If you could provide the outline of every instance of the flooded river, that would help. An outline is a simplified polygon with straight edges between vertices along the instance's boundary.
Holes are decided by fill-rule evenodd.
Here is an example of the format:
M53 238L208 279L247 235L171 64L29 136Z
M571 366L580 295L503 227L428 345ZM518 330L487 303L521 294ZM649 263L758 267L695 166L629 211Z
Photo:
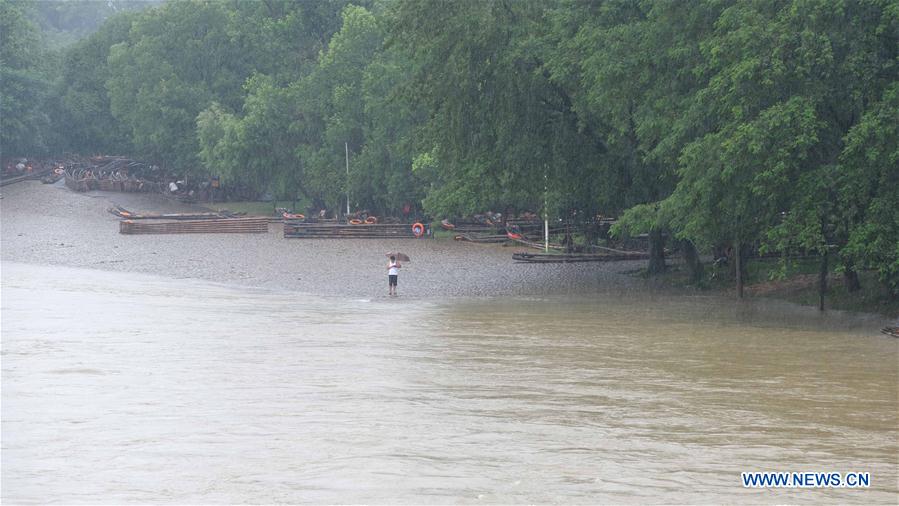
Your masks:
M4 503L595 503L599 502L896 503L899 492L899 341L877 334L878 318L817 311L768 301L741 304L715 298L601 294L592 297L368 299L310 296L132 274L3 263L2 284L2 499ZM865 489L745 489L739 478L744 471L870 472L872 487Z

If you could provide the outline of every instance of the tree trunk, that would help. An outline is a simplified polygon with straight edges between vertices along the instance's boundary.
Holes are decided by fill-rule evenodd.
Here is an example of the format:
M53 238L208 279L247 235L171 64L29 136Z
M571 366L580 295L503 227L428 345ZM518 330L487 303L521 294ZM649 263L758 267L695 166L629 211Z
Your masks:
M861 289L860 281L857 272L854 267L850 262L848 265L844 263L844 271L843 275L845 284L848 292L852 293L857 291Z
M821 257L821 260L819 272L819 310L824 311L824 298L827 287L828 258L828 253L826 249Z
M587 246L592 246L596 244L597 232L597 226L595 221L591 221L586 224L585 229L585 241Z
M650 275L662 274L666 269L664 253L664 247L665 239L661 230L652 230L649 234L649 256L650 254L648 269Z
M693 284L697 284L701 282L703 275L703 267L694 244L688 240L684 240L683 243L684 257L690 273L690 279Z
M739 240L734 240L734 247L735 270L736 288L738 298L742 299L744 295L743 290L743 267L742 262L743 258L742 251L742 246Z

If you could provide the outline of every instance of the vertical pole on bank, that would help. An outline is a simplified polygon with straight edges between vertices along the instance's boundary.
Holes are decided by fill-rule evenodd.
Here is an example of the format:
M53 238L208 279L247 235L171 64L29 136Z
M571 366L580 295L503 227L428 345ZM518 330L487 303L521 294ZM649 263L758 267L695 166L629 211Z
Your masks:
M345 142L346 162L346 176L347 194L346 213L348 217L350 213L350 190L349 192L350 184L349 175L348 152L348 144L349 143Z
M544 208L545 228L544 232L545 242L545 252L548 253L549 241L548 213L548 178L546 172L544 174L545 183L544 200Z

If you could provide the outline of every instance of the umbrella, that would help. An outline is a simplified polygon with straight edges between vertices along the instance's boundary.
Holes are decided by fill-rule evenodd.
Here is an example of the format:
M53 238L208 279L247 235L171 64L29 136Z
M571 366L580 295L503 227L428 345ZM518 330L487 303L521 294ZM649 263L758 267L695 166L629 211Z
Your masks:
M407 262L410 262L411 260L409 256L403 253L399 252L390 252L386 254L388 258L392 256L397 257L395 258L399 261Z

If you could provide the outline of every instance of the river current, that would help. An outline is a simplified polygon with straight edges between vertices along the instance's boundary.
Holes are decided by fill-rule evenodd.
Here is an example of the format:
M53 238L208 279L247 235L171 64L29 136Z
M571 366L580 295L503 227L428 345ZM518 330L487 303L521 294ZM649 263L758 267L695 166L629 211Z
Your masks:
M236 287L193 280L3 262L2 277L2 499L4 503L640 503L897 503L899 490L899 341L876 333L883 322L876 317L815 310L772 301L739 302L713 297L636 293L528 298L339 298ZM743 489L741 471L870 472L871 486L865 489Z

